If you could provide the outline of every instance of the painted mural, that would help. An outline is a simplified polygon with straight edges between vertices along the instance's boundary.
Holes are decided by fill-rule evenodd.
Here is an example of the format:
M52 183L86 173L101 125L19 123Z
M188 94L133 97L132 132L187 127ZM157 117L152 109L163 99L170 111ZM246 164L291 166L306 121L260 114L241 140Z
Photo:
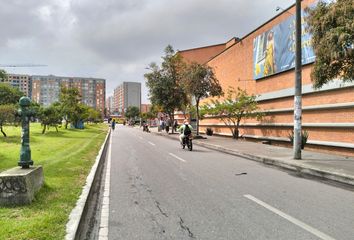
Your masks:
M253 54L253 71L254 79L258 79L278 73L291 69L295 67L295 16L291 16L286 20L258 36L254 39ZM303 17L302 18L302 64L307 64L315 61L315 57L311 42L311 36L306 29L306 24ZM305 14L302 10L302 16Z

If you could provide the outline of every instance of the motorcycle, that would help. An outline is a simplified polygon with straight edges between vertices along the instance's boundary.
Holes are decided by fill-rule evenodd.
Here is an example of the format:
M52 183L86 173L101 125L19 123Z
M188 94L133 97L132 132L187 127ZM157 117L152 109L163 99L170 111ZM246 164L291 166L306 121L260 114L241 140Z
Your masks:
M186 144L188 146L186 147L190 150L188 151L192 151L193 146L192 142L193 136L192 138L192 134L191 134L187 135L187 136L183 138L182 148L185 149Z
M144 131L149 133L150 131L148 125L149 124L144 124L143 127L143 131Z

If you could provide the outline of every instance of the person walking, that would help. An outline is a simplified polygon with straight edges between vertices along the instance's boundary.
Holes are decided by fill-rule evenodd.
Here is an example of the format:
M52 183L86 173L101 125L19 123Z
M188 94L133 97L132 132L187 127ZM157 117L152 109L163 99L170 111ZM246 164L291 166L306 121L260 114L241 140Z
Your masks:
M173 125L174 131L177 131L178 125L178 124L177 120L174 120L174 124Z
M111 124L111 127L114 132L115 128L116 122L114 118Z

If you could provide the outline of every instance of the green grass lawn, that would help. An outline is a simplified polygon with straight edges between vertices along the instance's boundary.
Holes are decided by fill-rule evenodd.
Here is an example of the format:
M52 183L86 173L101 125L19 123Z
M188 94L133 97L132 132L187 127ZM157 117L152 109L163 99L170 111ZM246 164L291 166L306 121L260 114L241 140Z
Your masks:
M45 183L41 190L36 194L35 199L31 205L18 207L0 207L0 239L12 240L27 239L64 239L65 233L65 228L70 212L75 206L77 200L81 193L82 187L107 133L107 125L103 124L91 125L86 125L87 128L83 130L70 130L60 129L58 134L53 127L43 135L41 133L41 128L39 124L31 124L30 137L32 156L35 165L42 165L44 174ZM5 131L8 135L7 139L0 135L0 172L16 166L19 160L20 142L20 137L21 131L20 127L4 127Z

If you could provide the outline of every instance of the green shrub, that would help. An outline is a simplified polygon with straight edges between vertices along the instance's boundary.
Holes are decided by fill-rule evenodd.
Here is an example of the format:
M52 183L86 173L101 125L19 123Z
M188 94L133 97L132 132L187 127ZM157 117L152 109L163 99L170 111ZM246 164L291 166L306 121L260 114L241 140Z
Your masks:
M213 131L212 128L206 128L206 135L211 136L213 135Z
M303 132L302 130L301 139L301 149L305 149L304 148L307 142L309 135L308 131L304 130ZM290 134L289 133L288 137L290 141L292 145L293 144L294 138L294 131L292 130Z

